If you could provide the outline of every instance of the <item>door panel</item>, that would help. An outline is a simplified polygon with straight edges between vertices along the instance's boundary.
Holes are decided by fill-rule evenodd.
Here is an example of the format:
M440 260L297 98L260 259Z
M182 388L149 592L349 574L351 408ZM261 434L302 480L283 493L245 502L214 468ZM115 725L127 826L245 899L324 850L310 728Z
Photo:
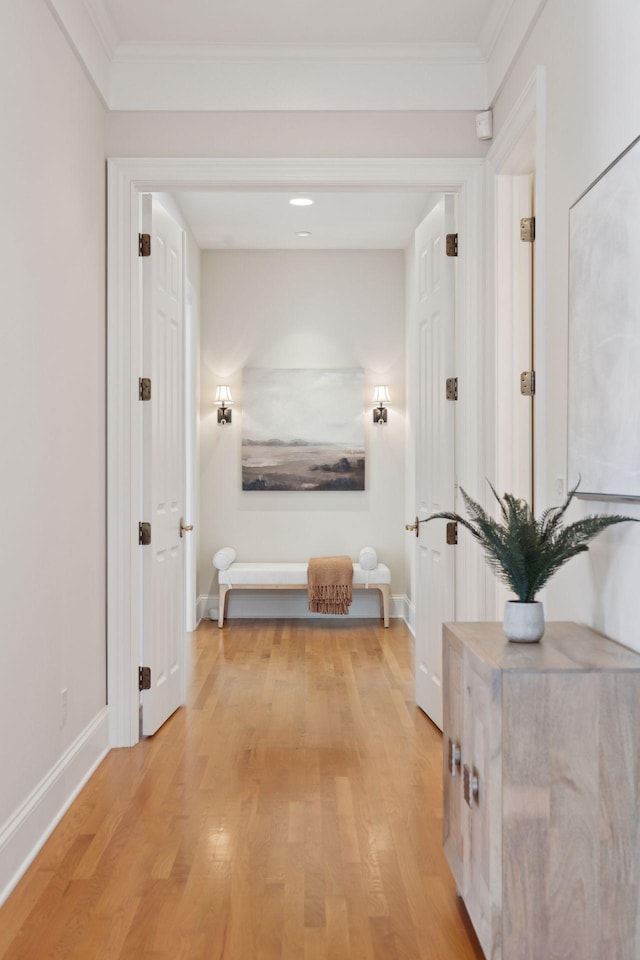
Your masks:
M415 244L417 286L415 311L419 362L416 467L416 514L421 521L432 513L454 509L455 474L454 403L445 399L445 379L454 375L454 261L445 255L445 234L453 231L453 197L444 197L416 229ZM455 618L455 575L454 548L446 545L444 520L420 525L417 543L416 616L416 702L438 727L442 728L442 623Z
M184 654L185 634L184 611L184 541L180 536L180 523L184 513L185 493L184 466L184 319L183 296L183 232L155 198L144 197L146 231L151 234L151 256L143 262L144 334L143 352L145 373L152 381L151 400L141 404L143 420L143 515L151 524L151 545L141 548L143 594L141 663L151 668L151 689L142 693L142 734L151 735L184 701Z

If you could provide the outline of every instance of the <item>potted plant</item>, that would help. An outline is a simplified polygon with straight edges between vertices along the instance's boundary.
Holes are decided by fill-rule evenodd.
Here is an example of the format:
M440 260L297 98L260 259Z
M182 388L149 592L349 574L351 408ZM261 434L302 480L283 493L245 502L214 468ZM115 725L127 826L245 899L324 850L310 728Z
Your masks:
M518 599L506 602L503 625L507 639L518 642L538 642L544 633L544 616L542 603L535 598L556 571L575 555L588 550L587 544L607 527L635 519L620 515L590 515L564 527L563 518L577 491L578 484L571 490L563 504L544 511L540 517L536 518L527 502L509 494L500 497L490 483L491 489L500 506L501 516L499 521L492 517L460 487L469 520L454 512L443 512L430 515L424 522L439 518L455 521L467 529L483 548L487 562L498 578L509 587Z

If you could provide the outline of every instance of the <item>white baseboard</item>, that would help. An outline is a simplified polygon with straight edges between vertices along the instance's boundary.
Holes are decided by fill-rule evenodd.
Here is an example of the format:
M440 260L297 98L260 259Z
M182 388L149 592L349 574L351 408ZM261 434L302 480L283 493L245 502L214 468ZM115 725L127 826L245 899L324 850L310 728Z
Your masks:
M318 615L309 612L306 592L301 590L284 591L279 589L272 592L264 590L253 591L241 589L236 591L232 589L229 594L227 619L245 618L252 619L272 619L289 618L304 619L317 618ZM380 618L379 592L376 588L369 591L355 589L349 615L351 619ZM199 595L197 603L198 619L218 619L218 595ZM404 595L393 595L390 600L390 618L407 619L405 614L407 599ZM335 619L344 619L336 615Z
M5 901L79 792L109 751L108 726L108 708L104 707L71 745L13 815L0 828L0 905Z
M415 608L415 604L406 596L404 597L405 603L404 619L407 626L415 639L415 617L416 613Z
M209 610L212 605L213 599L208 595L203 595L197 596L196 607L196 614L198 623L205 619L213 619L210 615ZM217 611L217 596L215 602Z

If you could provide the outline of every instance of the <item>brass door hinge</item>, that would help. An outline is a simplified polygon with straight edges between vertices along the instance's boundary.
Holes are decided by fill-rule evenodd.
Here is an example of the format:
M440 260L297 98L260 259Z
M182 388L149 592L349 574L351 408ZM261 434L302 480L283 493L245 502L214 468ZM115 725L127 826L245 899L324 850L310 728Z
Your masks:
M455 521L448 521L446 527L446 541L447 545L457 545L458 541L458 523Z
M456 233L446 234L446 239L445 250L447 257L458 257L458 234Z
M138 240L139 240L138 247L138 255L141 257L148 257L151 253L151 236L147 233L139 233Z
M520 222L520 238L522 242L533 243L535 240L535 217L530 217L526 218L522 218Z
M151 398L151 378L139 378L139 401L149 401Z
M147 522L139 522L139 545L151 545L151 524Z
M521 373L520 384L520 391L523 396L534 396L535 394L536 382L535 371L525 371Z
M151 689L151 671L149 667L139 666L139 691L147 690Z
M458 378L456 377L446 379L446 400L457 401L458 399Z

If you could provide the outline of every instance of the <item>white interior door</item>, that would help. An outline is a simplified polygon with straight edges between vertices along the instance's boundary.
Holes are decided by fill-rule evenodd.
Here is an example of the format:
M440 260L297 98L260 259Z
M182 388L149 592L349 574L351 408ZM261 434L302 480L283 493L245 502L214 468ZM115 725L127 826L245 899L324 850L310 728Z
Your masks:
M454 197L443 197L417 228L415 234L415 300L413 312L418 360L418 402L416 432L416 516L421 521L432 513L455 509L455 401L446 399L446 380L456 376L454 364L454 259L446 256L446 234L454 232ZM442 730L442 623L455 619L455 547L446 544L446 521L436 520L418 526L416 545L416 621L415 666L416 703Z
M509 491L533 505L533 477L534 396L523 395L521 388L521 372L533 370L533 264L534 244L521 239L521 219L534 217L534 179L531 173L516 175L503 175L496 178L496 314L498 332L496 373L497 405L497 435L499 439L497 487L499 492Z
M185 605L185 550L181 527L185 506L185 412L184 357L185 343L183 286L184 264L183 231L154 197L144 196L143 201L144 232L151 234L151 256L143 259L143 375L151 378L151 400L140 403L143 426L142 518L151 524L151 543L140 548L142 584L141 663L151 670L151 688L141 694L142 735L152 735L184 701Z

